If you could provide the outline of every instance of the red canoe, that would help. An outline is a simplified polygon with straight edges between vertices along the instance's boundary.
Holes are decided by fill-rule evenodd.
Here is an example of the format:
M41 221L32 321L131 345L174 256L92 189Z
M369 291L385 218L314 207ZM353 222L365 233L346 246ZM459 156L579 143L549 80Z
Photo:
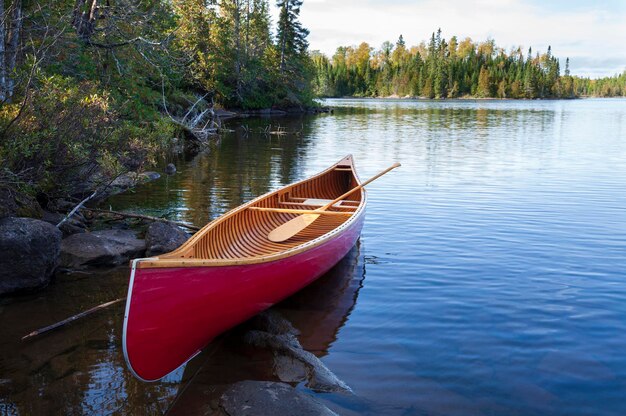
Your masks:
M269 240L267 235L274 229L300 214L295 210L312 210L324 205L360 184L350 155L326 170L308 179L271 192L230 211L205 226L177 250L157 257L133 260L123 326L123 351L128 366L134 375L145 382L159 380L191 359L218 335L255 315L303 288L332 268L354 245L360 234L364 218L366 194L364 189L359 190L334 205L304 230L284 242L277 243Z

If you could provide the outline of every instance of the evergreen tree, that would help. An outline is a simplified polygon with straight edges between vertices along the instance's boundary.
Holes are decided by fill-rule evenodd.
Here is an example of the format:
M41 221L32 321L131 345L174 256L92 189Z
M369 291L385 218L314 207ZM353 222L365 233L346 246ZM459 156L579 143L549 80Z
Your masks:
M281 73L289 72L298 69L299 62L309 46L306 38L310 32L307 29L303 28L298 19L299 18L300 8L303 2L302 0L277 0L277 5L280 9L277 32L277 39L280 52L280 69Z
M334 86L330 91L333 96L355 95L386 96L391 94L421 96L432 98L450 98L467 95L484 97L519 98L573 97L577 95L621 95L624 90L622 75L597 81L571 77L568 58L565 64L565 73L561 77L559 60L553 55L552 48L548 47L546 53L534 55L531 47L526 57L521 47L515 48L508 54L491 39L475 44L469 37L460 42L453 36L448 43L439 30L432 33L428 43L422 42L417 46L408 48L402 35L395 44L384 42L378 50L372 52L367 43L357 47L339 47L329 67L316 66L317 71L327 71L332 77Z
M277 5L280 9L277 31L277 40L280 57L279 70L281 77L281 83L285 89L285 97L292 97L287 100L298 105L298 101L309 100L310 83L313 76L309 57L307 53L308 45L306 38L310 32L300 24L299 18L300 8L303 2L302 0L277 0Z

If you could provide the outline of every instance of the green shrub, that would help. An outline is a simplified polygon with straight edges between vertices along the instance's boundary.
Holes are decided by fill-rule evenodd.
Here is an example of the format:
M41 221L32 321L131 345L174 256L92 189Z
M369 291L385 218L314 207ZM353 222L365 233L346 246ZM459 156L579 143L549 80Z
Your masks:
M175 133L175 126L152 108L146 121L139 122L123 117L120 110L128 110L128 106L118 106L108 91L89 81L78 81L56 75L52 76L38 75L24 103L5 105L0 108L0 158L5 161L4 170L29 185L33 192L42 192L51 196L61 196L85 189L85 182L106 181L126 170L137 170L155 162L157 154L165 148ZM141 105L141 100L136 100L134 105ZM136 120L144 114L134 114Z

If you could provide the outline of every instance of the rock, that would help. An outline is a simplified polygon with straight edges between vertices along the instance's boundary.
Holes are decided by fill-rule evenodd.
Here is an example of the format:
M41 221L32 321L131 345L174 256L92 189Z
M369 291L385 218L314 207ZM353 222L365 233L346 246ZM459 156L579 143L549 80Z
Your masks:
M159 173L151 171L146 171L148 172L143 172L137 175L137 182L142 184L150 182L158 179L162 176Z
M37 288L47 285L58 263L61 240L61 232L55 227L48 223L36 219L8 217L0 220L0 271L0 294L9 293L17 291Z
M124 190L132 187L136 185L137 181L137 174L134 172L128 172L117 177L111 182L110 187L111 189Z
M62 240L61 247L60 265L65 268L70 269L79 269L91 266L114 266L127 263L130 259L143 256L146 246L145 241L138 239L133 231L115 229L76 234Z
M57 199L53 199L49 200L45 206L45 210L49 212L58 212L69 211L77 204L75 203L73 204L68 201L64 199L59 198Z
M288 385L282 383L262 381L248 381L234 383L220 398L220 407L230 416L278 415L285 416L336 416L338 415L312 397L295 389Z
M36 199L26 194L20 192L10 187L0 186L0 218L11 217L22 217L41 218L43 211Z
M165 173L168 175L172 175L176 173L176 167L173 163L169 163L166 167L165 169Z
M274 373L282 382L295 383L306 381L308 376L307 366L301 361L295 358L285 355L276 355L274 358Z
M146 235L146 256L152 256L173 251L185 242L190 237L176 226L161 222L153 222L148 228Z
M129 172L119 176L113 180L107 188L100 192L94 200L101 201L109 197L123 192L140 184L144 184L160 178L160 174L156 172L148 171L140 173L133 172Z
M254 329L247 332L244 336L244 341L251 345L271 350L274 356L274 373L281 381L292 382L307 381L306 386L316 391L325 392L351 392L351 388L341 380L313 354L305 350L297 339L298 331L285 319L275 312L268 311L259 315L250 323Z
M84 223L80 221L80 217L75 214L74 216L63 223L59 228L63 235L63 237L67 237L73 234L86 232L86 227ZM61 222L65 217L65 215L48 211L44 211L43 214L42 220L55 226Z
M300 333L290 322L277 312L271 309L269 309L253 317L249 322L252 328L272 334L276 335L287 334L298 336Z
M119 161L124 167L130 171L136 171L141 168L141 166L145 163L146 159L147 153L146 149L136 149L128 154L120 157Z

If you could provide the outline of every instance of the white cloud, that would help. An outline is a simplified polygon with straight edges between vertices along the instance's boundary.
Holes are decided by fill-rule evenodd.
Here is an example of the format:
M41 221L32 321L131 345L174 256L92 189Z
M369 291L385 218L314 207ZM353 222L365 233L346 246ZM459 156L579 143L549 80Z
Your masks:
M309 41L312 49L318 49L331 56L337 46L357 44L365 41L378 48L385 39L394 42L401 33L409 46L429 38L431 33L441 27L444 37L448 39L453 35L463 38L468 36L475 40L495 39L496 43L508 50L515 45L532 46L534 51L545 51L550 44L555 55L561 58L570 57L572 74L591 76L611 75L626 69L626 49L623 44L626 39L626 8L605 5L606 9L594 5L602 2L591 2L591 6L568 7L568 1L560 6L552 3L548 6L520 0L461 0L445 1L427 0L419 1L397 0L393 1L323 0L305 0L301 12L302 24L310 30Z

